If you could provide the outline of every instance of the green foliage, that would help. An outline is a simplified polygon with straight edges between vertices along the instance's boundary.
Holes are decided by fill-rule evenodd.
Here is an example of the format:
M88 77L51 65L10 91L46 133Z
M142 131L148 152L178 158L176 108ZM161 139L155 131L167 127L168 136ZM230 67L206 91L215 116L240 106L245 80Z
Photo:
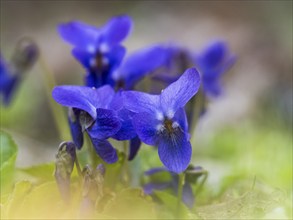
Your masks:
M1 131L1 190L5 188L5 193L1 192L1 219L73 219L77 218L112 219L222 219L284 219L292 216L292 173L290 146L291 142L290 135L284 131L270 128L266 129L249 126L236 129L225 129L216 134L208 143L209 148L205 148L203 152L196 152L198 157L224 165L229 168L218 177L216 184L206 183L203 190L196 196L196 206L191 210L182 203L178 203L178 198L167 191L156 191L152 197L144 195L141 188L129 188L131 179L135 179L136 185L152 181L170 181L170 176L167 172L149 177L143 177L143 172L149 168L162 166L154 149L150 147L143 146L140 153L134 161L128 162L125 154L120 152L118 162L113 164L105 164L106 174L103 184L103 193L99 198L83 197L83 183L75 168L71 176L70 201L64 201L61 197L53 175L55 167L55 163L43 164L27 168L15 169L15 163L17 148L10 136ZM80 152L78 156L82 167L86 164L87 152ZM212 177L216 170L208 170ZM13 191L9 190L14 186Z
M0 159L1 157L0 164L0 172L1 176L0 180L1 188L1 194L5 194L11 187L13 182L15 170L15 164L17 153L17 146L9 135L2 131L0 131L0 147L1 145L0 152Z
M156 217L155 215L154 204L149 196L145 196L142 191L141 189L124 189L115 196L113 200L109 202L104 211L104 214L120 219L152 219Z
M55 164L53 163L45 163L47 164L42 164L20 169L19 170L26 174L30 176L31 179L35 179L37 183L40 183L48 181L53 181L54 179L53 173L54 173L55 168Z

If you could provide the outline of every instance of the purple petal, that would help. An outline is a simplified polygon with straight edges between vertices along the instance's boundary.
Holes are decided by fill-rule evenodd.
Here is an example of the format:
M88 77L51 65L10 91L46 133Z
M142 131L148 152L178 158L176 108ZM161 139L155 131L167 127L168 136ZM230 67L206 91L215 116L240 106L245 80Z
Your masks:
M83 86L58 86L53 89L52 95L55 101L64 106L71 107L83 110L90 114L95 120L96 116L96 108L107 108L111 100L114 95L114 90L109 86L107 85L96 89Z
M89 128L87 130L88 134L93 138L101 139L105 139L117 133L117 131L121 128L121 124L114 111L111 110L98 108L97 111L97 115L95 123Z
M191 159L191 156L192 150L190 142L187 140L186 135L179 127L171 133L168 133L166 129L160 136L158 140L158 150L159 156L164 165L171 171L176 173L180 173L184 171L188 166Z
M114 47L108 52L107 56L109 60L109 64L110 64L112 68L114 68L120 65L121 62L125 55L126 51L125 47L118 45Z
M78 86L58 86L53 89L52 94L53 97L56 102L64 106L80 109L85 111L91 115L95 120L96 117L96 109L92 102L91 104L90 98L93 97L96 92L97 91L93 89L88 87Z
M210 97L217 97L221 94L222 90L220 83L218 79L210 80L203 79L203 88L205 93Z
M122 16L117 16L108 21L102 28L102 33L104 40L105 41L106 41L108 45L113 46L111 45L117 44L124 40L128 35L130 32L132 28L132 20L129 16L125 15L120 15Z
M89 69L91 68L90 61L93 56L92 54L83 49L78 48L74 48L72 51L72 55L86 68Z
M187 132L188 130L188 125L186 113L184 109L185 108L181 108L179 109L178 109L174 116L173 120L177 122L180 126L183 131Z
M58 31L62 38L69 43L77 47L88 49L89 46L95 46L95 43L100 34L100 30L96 28L79 21L71 21L73 22L64 23L59 25L58 27Z
M117 140L128 140L133 138L136 136L137 136L135 129L134 129L132 121L133 113L128 110L123 108L117 112L121 125L121 127L119 131L114 135L111 137Z
M200 56L200 61L202 68L207 69L215 68L216 67L221 64L222 61L224 60L228 50L227 51L227 47L226 43L220 41L216 41L209 45L204 51L201 57Z
M180 108L184 107L187 102L196 94L200 86L200 78L199 74L195 68L191 68L186 70L182 76L175 82L170 85L165 89L163 91L161 95L161 107L166 115L167 114L168 117L173 117L174 113Z
M148 194L152 194L154 190L163 190L169 187L170 185L170 183L149 183L143 186L144 192L144 193L150 195Z
M159 100L159 96L157 95L151 95L146 93L133 91L126 91L122 93L122 95L123 99L125 108L136 113L142 112L155 113L158 111L160 105Z
M130 148L128 160L131 160L129 161L133 160L137 153L141 145L141 142L139 138L138 137L138 136L135 137L130 140Z
M115 149L107 140L102 140L94 138L91 138L91 141L98 155L106 162L112 164L110 163L115 163L118 159L117 153Z
M91 98L90 96L90 99L95 107L98 108L108 108L115 94L115 93L114 89L110 86L109 85L105 85L96 89L96 94L95 92Z
M152 115L154 114L151 114L143 112L144 113L139 113L133 116L133 123L135 130L137 133L142 142L143 142L149 145L156 145L157 135L157 126L161 123Z
M155 46L148 47L135 52L128 57L126 59L121 65L121 67L117 70L116 75L114 75L115 80L123 80L125 84L126 84L125 89L132 89L136 83L146 75L152 71L153 71L164 63L166 58L166 49L159 45L155 45Z

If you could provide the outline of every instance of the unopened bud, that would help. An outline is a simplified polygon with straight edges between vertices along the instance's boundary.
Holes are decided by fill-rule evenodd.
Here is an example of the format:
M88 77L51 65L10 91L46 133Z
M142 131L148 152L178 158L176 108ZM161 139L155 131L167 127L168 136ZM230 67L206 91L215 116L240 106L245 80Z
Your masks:
M82 195L83 197L81 207L81 213L83 213L85 209L83 204L87 204L89 207L93 207L99 201L100 201L104 194L103 191L103 187L105 171L105 168L103 164L99 164L95 170L94 170L88 165L86 165L82 172L83 176L83 186Z
M55 178L57 182L59 189L60 192L62 196L66 201L69 199L70 195L70 177L74 167L74 165L76 158L76 154L75 149L76 147L74 143L70 142L62 142L59 147L56 157Z
M37 59L37 58L39 54L39 50L36 44L29 38L23 38L17 43L11 62L12 64L16 70L16 72L21 73L26 71L30 69Z

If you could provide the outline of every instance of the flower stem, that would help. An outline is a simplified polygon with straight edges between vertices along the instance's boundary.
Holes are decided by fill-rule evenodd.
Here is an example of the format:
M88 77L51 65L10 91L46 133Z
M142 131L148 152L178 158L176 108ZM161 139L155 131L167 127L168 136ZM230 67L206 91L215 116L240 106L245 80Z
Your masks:
M99 163L101 161L99 161L100 159L97 154L93 146L92 147L92 143L90 139L90 138L86 132L85 131L85 136L84 134L85 140L85 144L87 148L88 157L90 162L89 162L91 165L93 169L95 169Z
M123 173L122 171L123 175L122 178L126 185L127 184L128 184L129 181L128 176L128 168L129 170L128 165L128 141L124 140L126 141L123 141L123 150L124 154L123 169Z
M181 213L182 201L183 187L185 183L185 173L183 172L179 174L178 187L178 194L177 207L177 211L178 219L182 218L181 217Z
M58 131L59 136L60 140L64 141L65 140L69 140L70 138L69 130L67 126L68 123L63 110L61 106L60 107L57 103L56 104L52 98L51 92L55 85L56 85L53 74L48 67L41 53L39 60L40 64L40 65L43 70L43 72L42 76L46 94L48 102L52 112L55 125Z

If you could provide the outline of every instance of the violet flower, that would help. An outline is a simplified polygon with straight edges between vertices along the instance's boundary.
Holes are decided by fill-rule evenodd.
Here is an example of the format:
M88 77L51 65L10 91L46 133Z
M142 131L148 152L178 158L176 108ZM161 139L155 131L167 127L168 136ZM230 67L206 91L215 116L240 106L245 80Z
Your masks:
M200 76L196 69L190 68L175 82L170 85L159 95L152 95L141 92L131 91L127 91L123 92L124 104L126 109L136 113L133 117L133 125L141 141L149 145L158 146L158 153L161 160L166 167L172 172L179 173L185 170L190 162L192 149L189 140L188 128L184 106L198 91L200 84Z
M223 74L227 72L232 66L236 60L235 56L230 54L227 45L221 41L217 41L210 44L203 52L196 56L196 60L195 61L200 72L202 76L203 90L206 95L211 97L215 97L221 94L221 90L220 80Z
M107 139L118 132L121 127L121 124L116 112L108 108L114 96L114 91L111 87L106 85L97 89L81 86L58 86L54 88L52 94L55 101L64 106L72 108L75 118L79 122L72 121L71 126L71 131L77 131L72 133L74 142L78 139L82 138L82 132L86 131L91 139L93 145L97 153L102 159L108 163L114 163L118 159L116 151ZM82 146L79 144L82 142L77 142L79 150ZM79 130L75 128L79 126Z
M74 46L72 53L75 58L87 69L87 74L85 78L85 84L90 87L99 87L108 83L112 70L116 68L120 63L125 53L125 48L119 44L129 35L132 28L132 21L130 17L125 15L117 16L109 20L106 24L99 28L89 25L79 21L73 21L59 25L58 29L59 33L63 39Z

